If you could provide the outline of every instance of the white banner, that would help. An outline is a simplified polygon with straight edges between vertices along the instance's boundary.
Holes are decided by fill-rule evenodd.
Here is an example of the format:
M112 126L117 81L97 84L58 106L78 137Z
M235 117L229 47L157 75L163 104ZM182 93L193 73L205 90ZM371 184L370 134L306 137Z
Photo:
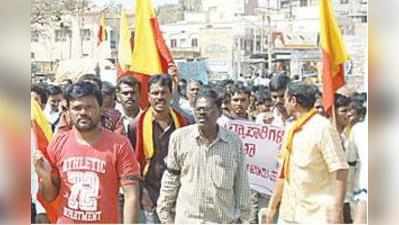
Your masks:
M225 127L239 135L243 143L243 152L246 154L247 168L250 186L251 189L271 196L277 176L277 171L279 166L277 158L281 146L284 133L284 129L282 128L266 124L259 124L254 122L237 120L231 120L225 124Z

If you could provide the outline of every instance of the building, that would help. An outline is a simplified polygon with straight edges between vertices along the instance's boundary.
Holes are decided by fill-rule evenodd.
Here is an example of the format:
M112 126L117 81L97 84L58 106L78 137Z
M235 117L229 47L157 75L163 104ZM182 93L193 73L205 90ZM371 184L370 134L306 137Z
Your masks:
M200 0L179 0L179 5L182 7L183 11L198 12L202 11L202 1Z
M262 17L266 17L268 27L266 31L268 38L272 39L271 44L266 49L270 50L274 56L272 61L283 61L288 65L291 76L298 75L304 77L314 75L320 61L320 52L318 47L319 23L319 0L259 0L259 12ZM347 49L352 59L346 64L346 78L351 89L364 89L367 85L364 84L364 77L367 76L367 12L368 0L333 0L333 5L336 17L341 28Z
M158 19L160 24L162 25L163 24L175 23L179 21L183 21L184 19L184 9L182 5L178 4L168 4L158 7L157 14Z
M35 60L42 61L58 61L75 58L88 57L93 57L98 54L98 40L97 36L99 25L100 13L89 13L81 17L71 16L64 16L61 22L50 27L39 28L31 34L31 51L34 56ZM106 28L107 32L107 40L104 42L105 46L100 57L105 58L111 58L111 49L116 47L118 35L117 34L116 27L110 25L108 19L106 19L108 24ZM114 18L109 18L109 20L116 19Z
M209 79L239 79L245 76L247 81L253 79L258 75L273 72L277 62L284 64L290 75L304 77L317 75L317 69L320 62L320 53L318 45L319 35L319 0L231 0L226 10L226 0L182 0L177 4L170 4L159 7L157 11L162 33L173 55L176 60L201 60L206 61L209 71ZM96 36L99 22L99 12L89 12L79 21L81 39L76 41L71 17L63 18L63 25L59 24L53 28L47 37L42 36L43 32L32 33L32 56L37 62L56 61L76 57L76 55L91 57L97 55L97 40ZM367 74L367 0L333 0L337 20L342 30L344 39L352 60L346 64L347 80L353 88L360 89L365 87L364 78ZM119 15L107 15L107 21L109 36L108 50L103 54L105 58L109 57L116 58L119 38ZM130 30L134 33L134 15L129 13ZM79 55L72 49L79 49Z

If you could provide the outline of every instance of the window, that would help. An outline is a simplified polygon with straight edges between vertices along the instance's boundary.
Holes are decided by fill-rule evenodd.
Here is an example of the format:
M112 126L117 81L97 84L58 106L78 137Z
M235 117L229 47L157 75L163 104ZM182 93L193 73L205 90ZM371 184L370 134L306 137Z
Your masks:
M172 48L176 48L177 47L177 43L176 39L171 39L170 43L171 47Z
M260 39L257 39L256 44L256 51L261 51L261 43Z
M91 31L88 29L81 29L81 36L83 41L90 41L91 37Z
M246 44L245 39L240 39L240 50L245 50L246 48Z
M58 42L63 42L67 40L67 37L70 38L72 33L71 34L71 30L64 29L60 30L62 29L58 30L56 30L55 33L55 41Z
M109 32L110 48L113 49L117 48L117 41L115 40L119 39L117 37L117 33L112 30L109 31Z
M187 40L185 38L181 38L179 41L179 47L186 47L187 43L186 44Z
M309 0L300 0L300 7L305 7L309 4L308 3L307 1Z
M192 47L198 47L198 39L197 38L193 38L192 41Z
M280 3L280 8L289 8L290 3L291 4L289 0L281 0Z
M31 34L31 42L38 42L39 40L39 31L33 31Z

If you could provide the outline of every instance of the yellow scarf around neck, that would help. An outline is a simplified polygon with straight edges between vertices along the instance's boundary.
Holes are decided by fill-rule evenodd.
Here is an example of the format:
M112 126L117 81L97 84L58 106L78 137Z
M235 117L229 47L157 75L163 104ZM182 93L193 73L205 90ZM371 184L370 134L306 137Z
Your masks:
M287 134L287 137L283 143L282 148L281 156L282 164L279 178L282 178L287 180L288 182L289 172L289 167L290 159L292 151L293 140L295 133L299 131L303 126L311 117L317 113L315 109L314 108L297 119L289 130Z
M155 151L154 147L153 136L153 109L149 108L145 113L143 121L143 145L144 155L146 160L150 160L153 156ZM178 119L177 115L176 114L173 109L170 109L169 112L171 116L174 123L176 129L181 127L182 125ZM144 175L147 172L149 163L145 164L147 165L144 169Z

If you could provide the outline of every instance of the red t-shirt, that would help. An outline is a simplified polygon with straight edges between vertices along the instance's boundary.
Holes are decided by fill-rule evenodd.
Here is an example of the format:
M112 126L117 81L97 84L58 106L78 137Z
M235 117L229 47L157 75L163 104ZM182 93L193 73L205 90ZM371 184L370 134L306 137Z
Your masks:
M62 198L58 212L58 218L57 223L119 223L118 194L120 185L131 184L136 182L135 177L139 178L139 165L133 154L133 150L129 141L126 137L112 132L102 128L101 136L94 146L83 145L77 142L76 134L77 130L73 129L65 132L60 132L53 138L48 147L48 151L50 162L60 178L60 189L59 194Z

